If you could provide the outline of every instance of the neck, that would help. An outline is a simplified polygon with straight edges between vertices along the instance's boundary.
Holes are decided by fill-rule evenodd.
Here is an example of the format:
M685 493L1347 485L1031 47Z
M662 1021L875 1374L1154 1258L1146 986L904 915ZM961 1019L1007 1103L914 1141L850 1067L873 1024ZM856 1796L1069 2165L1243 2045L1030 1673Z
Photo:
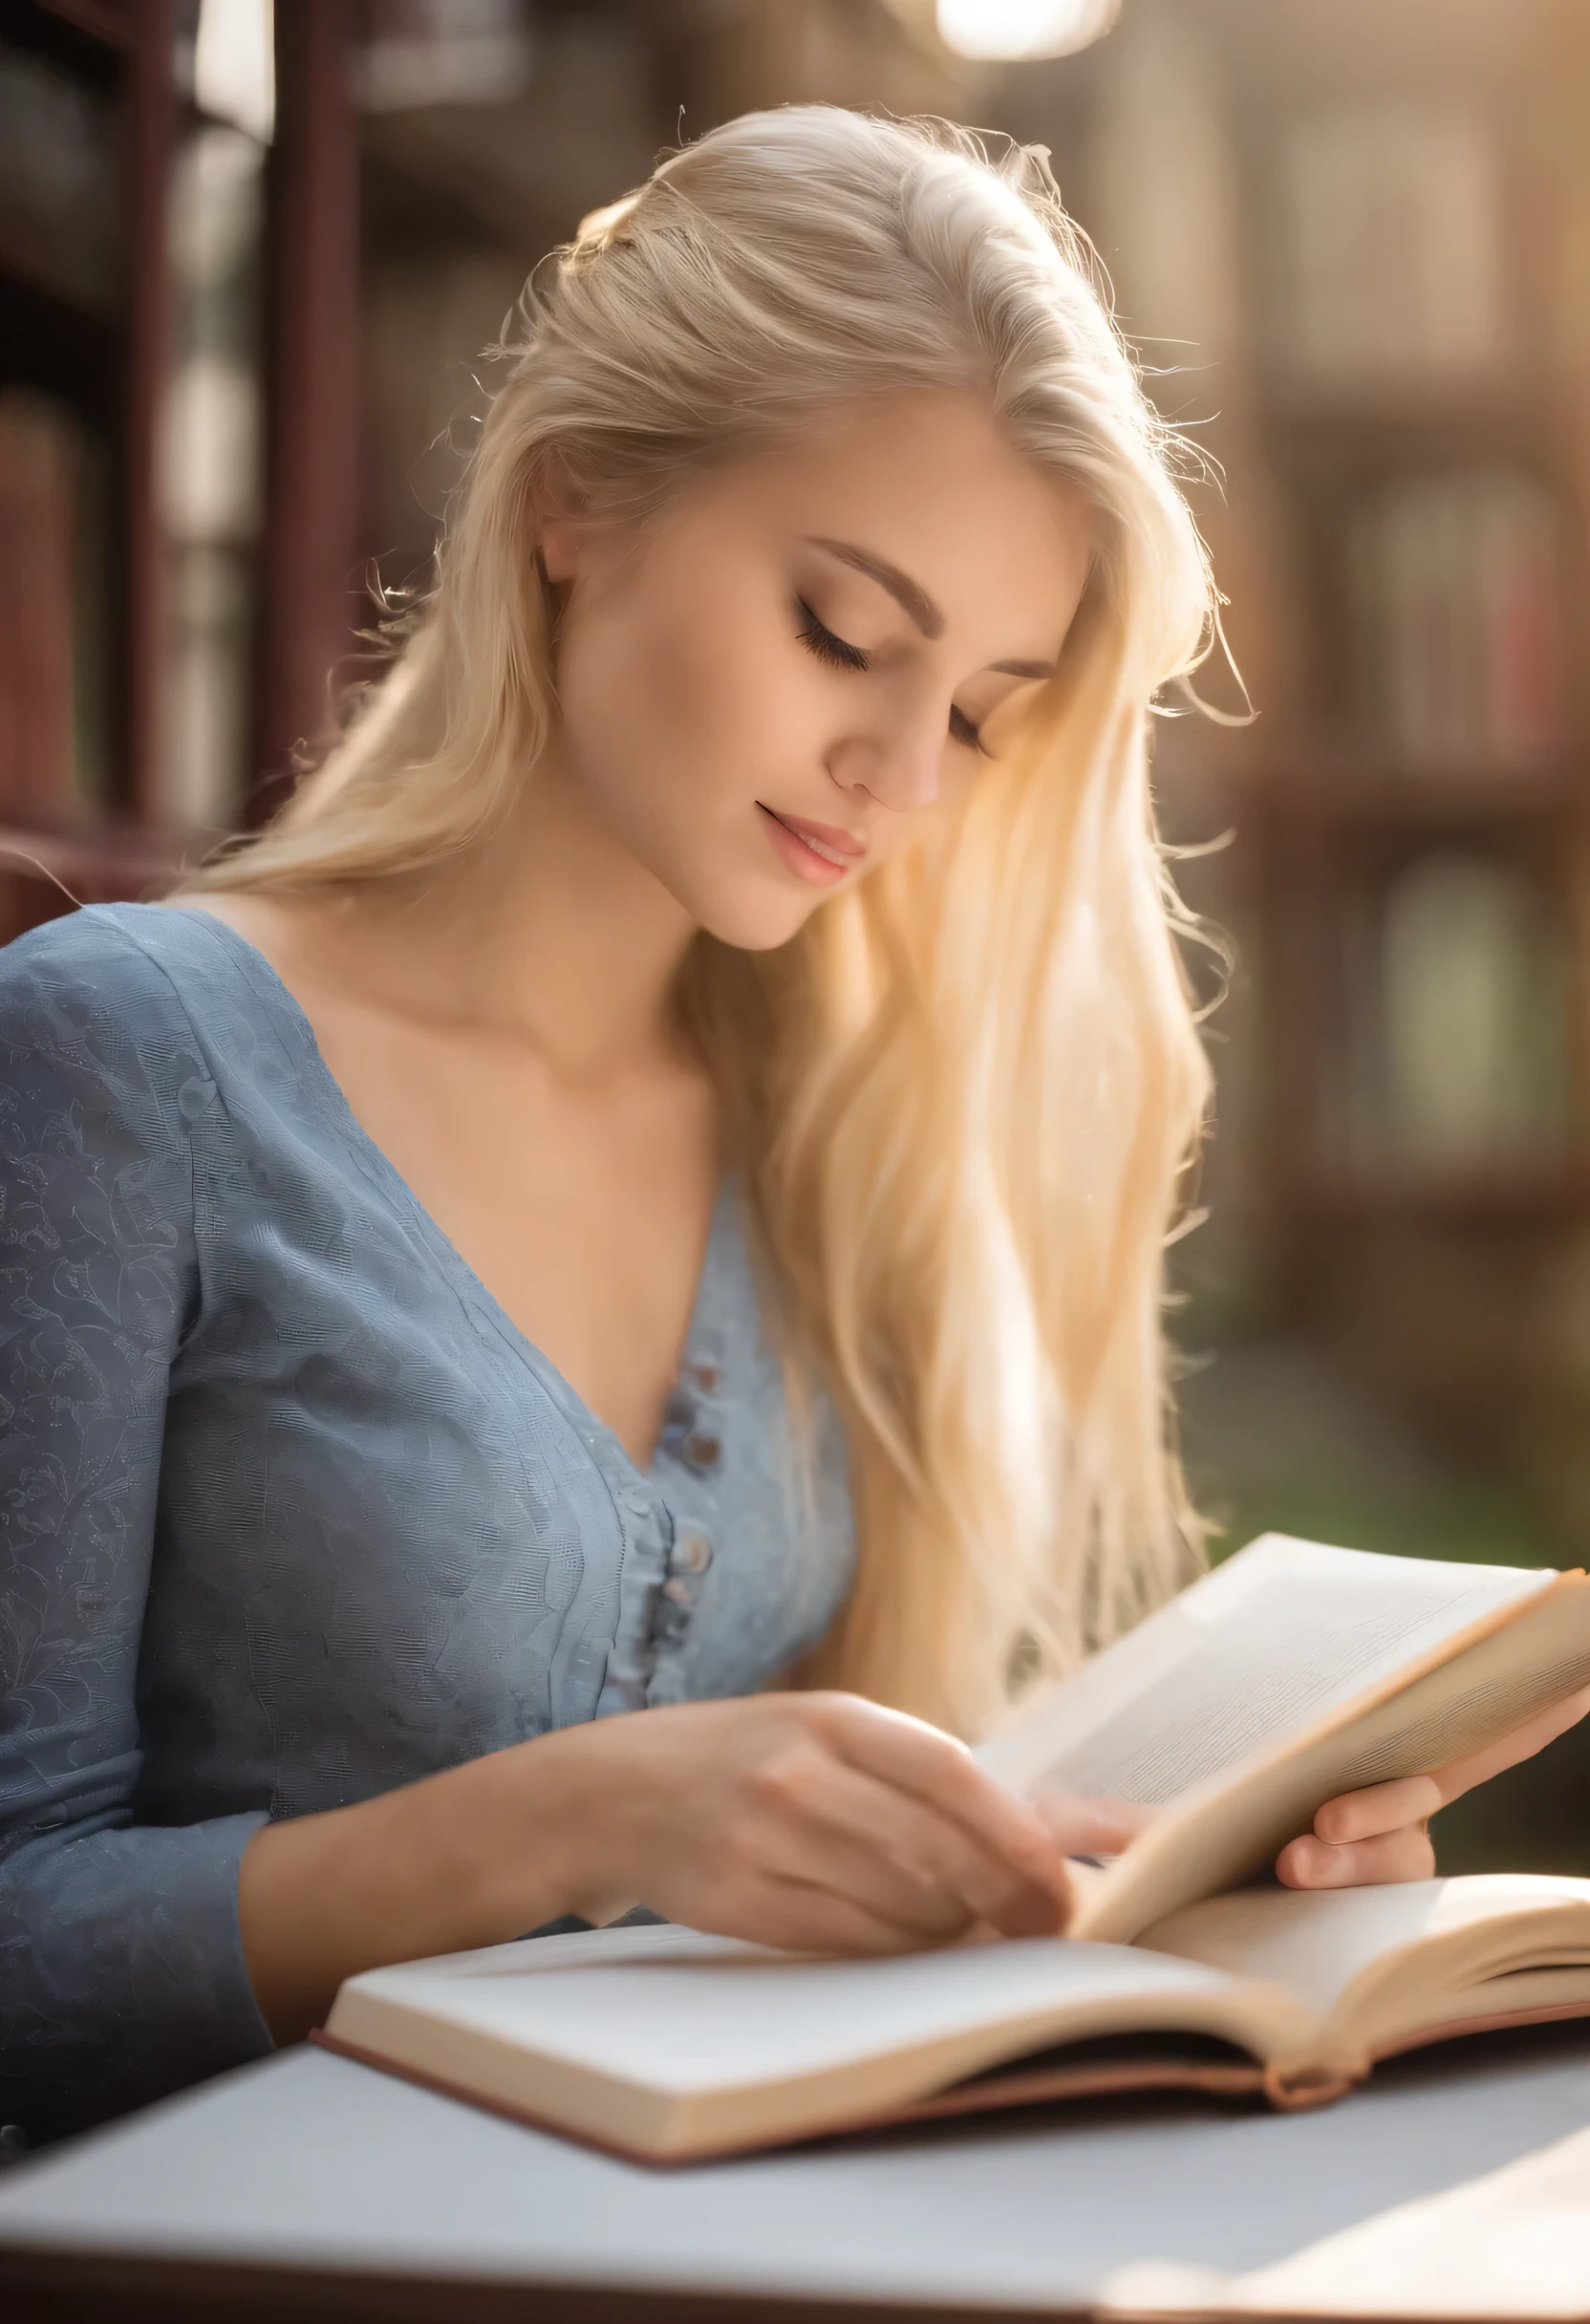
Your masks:
M550 754L537 767L507 822L426 879L386 898L368 889L356 902L362 967L376 967L385 992L398 1005L529 1042L569 1076L597 1075L676 1044L670 996L696 927L679 904L595 815L582 787ZM374 936L383 957L373 962L365 946Z

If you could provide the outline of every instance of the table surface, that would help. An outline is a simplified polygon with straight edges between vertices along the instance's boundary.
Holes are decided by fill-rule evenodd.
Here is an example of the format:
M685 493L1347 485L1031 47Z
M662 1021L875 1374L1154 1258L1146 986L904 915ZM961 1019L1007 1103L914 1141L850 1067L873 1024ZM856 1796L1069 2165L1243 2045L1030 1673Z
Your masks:
M1016 2113L687 2168L659 2171L587 2151L310 2048L287 2052L0 2173L0 2307L13 2319L101 2315L115 2288L118 2316L290 2316L617 2318L913 2314L988 2316L1085 2313L1107 2275L1127 2261L1160 2258L1248 2270L1389 2206L1450 2186L1590 2124L1590 2027L1574 2024L1475 2038L1382 2067L1370 2084L1335 2106L1293 2117L1202 2098L1121 2098Z

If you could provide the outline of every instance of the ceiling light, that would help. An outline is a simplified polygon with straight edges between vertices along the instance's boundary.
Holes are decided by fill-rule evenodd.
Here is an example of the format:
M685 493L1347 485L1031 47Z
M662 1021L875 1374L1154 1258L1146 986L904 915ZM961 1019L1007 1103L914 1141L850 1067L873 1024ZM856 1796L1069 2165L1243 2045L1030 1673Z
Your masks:
M1009 61L1064 55L1083 49L1108 30L1120 12L1121 0L937 0L937 25L940 35L949 47L968 59Z
M269 143L273 133L275 103L273 0L200 0L194 61L194 96L201 110L219 119L232 122L261 142Z

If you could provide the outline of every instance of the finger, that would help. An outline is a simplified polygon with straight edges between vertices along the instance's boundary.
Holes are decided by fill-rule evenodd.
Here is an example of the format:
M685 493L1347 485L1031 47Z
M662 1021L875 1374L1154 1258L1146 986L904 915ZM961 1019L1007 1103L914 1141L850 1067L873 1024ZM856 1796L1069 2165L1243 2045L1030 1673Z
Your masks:
M721 1894L698 1915L695 1924L707 1933L734 1937L784 1950L823 1955L882 1956L931 1948L938 1940L911 1931L872 1913L856 1901L804 1883L759 1876Z
M985 1848L957 1822L928 1804L836 1763L845 1785L834 1794L834 1813L850 1818L846 1827L875 1862L885 1859L909 1879L951 1900L973 1920L981 1920L1005 1935L1055 1935L1068 1918L1070 1892L1063 1865L1047 1861L1040 1878Z
M763 1818L751 1843L760 1871L766 1877L841 1896L893 1926L904 1937L919 1941L961 1933L977 1910L943 1873L925 1827L929 1819L915 1801L838 1762L819 1760L802 1772L799 1792L785 1792L774 1813Z
M1435 1854L1428 1834L1418 1825L1378 1835L1350 1844L1333 1846L1309 1834L1291 1841L1277 1860L1277 1878L1293 1888L1319 1889L1405 1882L1433 1877Z
M1031 1804L1054 1840L1067 1856L1111 1856L1123 1852L1154 1819L1151 1808L1107 1798L1084 1798L1064 1793L1038 1797Z
M974 1920L985 1919L1008 1933L1056 1933L1061 1915L1051 1884L1033 1881L978 1845L957 1824L908 1795L836 1760L819 1760L806 1771L798 1795L784 1797L784 1815L767 1819L763 1834L764 1862L784 1877L808 1881L851 1896L873 1912L923 1935L957 1934Z
M1351 1842L1418 1821L1492 1776L1531 1757L1590 1712L1590 1689L1585 1689L1552 1706L1498 1742L1429 1775L1399 1779L1340 1796L1323 1806L1315 1818L1314 1830L1321 1838L1334 1843Z
M850 1899L795 1882L768 1882L764 1897L753 1908L760 1924L778 1934L759 1937L758 1941L777 1944L785 1949L824 1954L884 1956L913 1950L934 1949L946 1941L912 1932L870 1912Z
M1443 1803L1449 1802L1490 1777L1532 1756L1590 1713L1590 1688L1553 1705L1496 1744L1439 1770L1434 1779L1440 1789Z
M1443 1804L1443 1792L1436 1778L1427 1775L1396 1779L1339 1796L1323 1804L1314 1818L1314 1832L1321 1840L1334 1845L1355 1842L1421 1823Z
M1036 1870L1046 1883L1056 1888L1064 1881L1063 1867L1049 1833L1032 1806L984 1773L960 1742L926 1723L851 1696L836 1694L815 1699L836 1753L849 1762L952 1817L983 1847L1020 1870Z

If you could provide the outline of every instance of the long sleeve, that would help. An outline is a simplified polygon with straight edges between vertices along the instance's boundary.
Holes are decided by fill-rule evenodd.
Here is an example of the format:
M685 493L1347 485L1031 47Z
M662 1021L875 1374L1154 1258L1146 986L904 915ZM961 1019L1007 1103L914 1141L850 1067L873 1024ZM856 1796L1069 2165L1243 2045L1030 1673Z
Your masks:
M167 1827L139 1821L138 1655L154 1551L169 1372L201 1302L188 1125L216 1095L180 1000L158 966L129 941L108 957L102 930L90 950L58 931L0 953L0 2115L36 2140L54 2137L269 2049L244 1970L236 1916L237 1863L264 1811Z

